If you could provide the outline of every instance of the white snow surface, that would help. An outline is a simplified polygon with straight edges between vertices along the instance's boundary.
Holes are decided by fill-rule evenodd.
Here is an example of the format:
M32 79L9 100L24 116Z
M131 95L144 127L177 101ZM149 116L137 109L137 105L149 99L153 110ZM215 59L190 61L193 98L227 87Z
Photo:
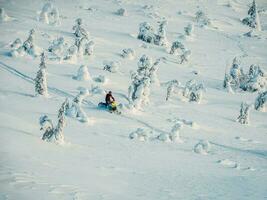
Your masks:
M249 38L242 35L251 29L240 22L247 14L249 0L119 0L54 0L54 5L59 9L61 26L52 26L39 22L36 18L36 12L42 8L44 1L38 0L0 0L0 5L13 20L0 22L0 184L0 200L29 200L33 199L56 200L200 200L222 200L229 199L258 200L267 198L267 113L251 110L250 117L250 125L243 125L236 122L241 102L253 103L258 93L238 92L232 94L222 89L225 70L229 68L234 57L241 56L242 66L246 72L251 64L258 64L267 72L267 0L257 0L262 31L254 31L259 36ZM106 96L102 93L91 94L84 101L82 107L93 123L83 123L67 116L64 131L65 145L59 145L42 141L38 118L45 113L56 123L58 110L67 96L72 101L79 87L91 88L94 84L107 91L112 90L117 103L128 105L127 92L130 81L130 71L136 71L138 60L144 53L154 60L160 57L166 57L165 61L159 64L158 77L162 85L151 89L150 104L136 112L124 108L121 115L112 114L96 107ZM36 45L45 50L54 39L63 36L68 44L74 44L73 26L77 18L82 18L84 27L90 34L95 43L94 56L78 58L76 63L59 62L47 60L47 78L49 97L35 97L33 78L37 75L40 57L27 56L14 58L9 56L10 44L17 38L27 38L30 29L36 29ZM189 22L194 24L194 40L182 41L192 53L189 63L178 64L178 57L168 54L167 48L150 44L143 45L142 41L137 39L139 24L146 21L157 28L157 22L163 18L167 20L166 34L168 41L173 42L184 32L184 28ZM184 83L191 79L203 82L207 89L200 104L184 101L174 94L169 101L165 101L166 95L165 83L174 79ZM167 119L180 118L197 123L197 128L186 126L180 130L180 136L184 143L165 143L153 139L142 142L129 139L129 134L139 128L151 129L155 135L170 133L173 124ZM94 82L83 82L72 79L80 65L87 65L92 77L105 76L109 81L105 84ZM200 28L194 21L195 14L199 9L204 10L211 21L211 26ZM103 70L102 62L106 60L114 60L122 62L119 73L111 73ZM194 146L200 140L208 140L211 146L209 153L204 155L194 153ZM120 57L121 49L130 48L135 50L136 57L132 60ZM129 15L123 17L116 15L116 11L123 6Z

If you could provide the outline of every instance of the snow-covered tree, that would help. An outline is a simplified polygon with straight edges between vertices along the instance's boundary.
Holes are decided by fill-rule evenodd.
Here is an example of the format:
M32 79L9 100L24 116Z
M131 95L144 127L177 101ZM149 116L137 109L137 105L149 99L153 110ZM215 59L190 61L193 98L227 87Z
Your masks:
M169 82L167 89L166 101L168 101L171 96L174 92L175 88L179 86L180 85L179 81L175 80L173 80Z
M248 17L244 18L242 21L242 23L249 26L249 27L257 29L259 31L261 31L261 26L258 12L256 2L255 0L253 0L253 1L248 11Z
M200 154L207 155L210 150L211 146L209 141L206 140L202 140L198 142L194 147L194 152Z
M113 61L109 62L106 61L102 64L104 64L103 70L108 71L114 73L118 72L119 68L121 64L121 63L117 61Z
M94 47L95 45L94 41L90 40L92 41L89 41L89 42L85 44L84 51L84 55L92 56L90 55L92 55L94 51Z
M84 89L80 90L79 94L75 97L71 103L69 103L68 108L66 111L67 115L71 117L77 118L79 121L84 122L88 122L88 118L86 114L83 110L81 106L83 100L89 95L89 91L87 89Z
M121 8L117 10L116 14L120 16L128 16L127 10L123 8Z
M67 107L68 101L67 99L66 99L61 106L58 112L58 122L56 127L54 129L53 124L51 119L50 119L45 115L40 117L39 122L41 129L39 129L44 131L43 137L42 135L42 140L49 142L55 142L61 144L64 142L64 138L63 129L66 123L65 115Z
M22 42L24 43L16 49L13 49L11 52L11 56L15 56L15 57L19 56L23 56L26 52L29 56L30 55L35 57L40 55L40 48L36 45L34 41L35 37L35 30L33 29L31 29L29 33L29 35L26 41Z
M164 46L167 45L168 41L167 42L166 31L167 22L168 21L164 20L160 22L159 23L158 33L156 35L155 40L155 44L160 46Z
M243 70L240 65L241 63L240 59L237 57L236 56L233 60L232 67L231 65L230 71L230 75L232 80L231 83L232 87L236 88L235 89L240 87L241 83L242 84L245 77Z
M262 90L267 89L267 75L260 67L260 66L252 64L249 69L249 71L246 75L242 84L240 84L240 88L245 91L248 91L253 92Z
M249 114L251 106L250 105L243 102L242 101L240 109L240 113L237 119L238 122L242 124L249 124Z
M76 19L76 25L74 26L73 27L75 39L75 44L77 48L77 50L80 55L84 55L84 50L85 42L88 41L89 34L90 33L86 31L82 26L82 20L83 19L80 18Z
M135 55L135 51L133 49L129 48L127 49L123 49L122 52L121 56L124 58L133 59L134 59Z
M195 15L196 15L195 19L199 26L202 27L207 26L211 24L210 20L204 12L205 11L200 10L198 11L197 11Z
M47 69L45 61L46 61L46 57L44 52L42 52L40 56L40 63L39 68L42 69Z
M46 96L48 95L47 84L46 75L46 71L45 58L44 53L42 53L41 60L41 62L39 66L40 69L38 70L36 78L34 79L35 83L35 91L37 95L41 95Z
M140 59L138 63L138 67L137 72L131 73L131 84L128 89L128 97L130 104L131 104L138 109L139 109L143 106L149 103L149 99L150 91L151 84L157 84L158 80L156 72L157 72L158 67L157 67L161 59L162 58L158 59L152 64L152 60L149 56L143 55Z
M187 82L183 90L183 96L189 100L189 102L195 102L199 103L200 102L202 98L202 94L204 89L204 85L202 84L197 84L195 80L191 80Z
M45 3L39 15L39 21L43 22L47 24L55 25L59 25L60 23L59 16L59 12L57 8L50 2L46 3Z
M183 53L185 50L185 46L179 41L174 41L172 44L170 52L170 54L176 54Z
M193 36L194 26L192 23L189 23L185 28L184 26L185 35L188 36Z
M88 67L85 65L81 65L79 69L78 70L77 75L73 77L73 78L77 80L82 81L92 80L90 74L88 70Z
M233 90L231 85L232 81L232 77L228 74L225 74L224 83L223 81L223 86L228 92L233 93Z
M7 15L4 9L5 8L0 8L0 22L8 21L10 17Z
M254 106L255 110L262 111L264 112L267 105L267 89L266 91L259 93L259 94L255 100Z
M155 41L155 35L153 27L147 22L144 22L139 25L139 30L138 39L139 39L145 42L150 43L154 43Z
M66 99L61 106L58 112L58 122L56 127L54 131L54 136L56 140L60 143L64 142L63 128L64 128L66 124L66 120L65 115L68 104L68 99Z

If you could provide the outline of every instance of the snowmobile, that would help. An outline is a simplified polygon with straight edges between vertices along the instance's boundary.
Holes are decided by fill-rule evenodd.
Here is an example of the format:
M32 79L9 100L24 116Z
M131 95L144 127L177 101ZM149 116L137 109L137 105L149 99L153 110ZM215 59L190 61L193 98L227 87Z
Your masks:
M105 110L109 111L111 113L120 114L122 113L118 110L116 102L112 102L111 104L103 103L105 102L100 102L98 105L99 108Z

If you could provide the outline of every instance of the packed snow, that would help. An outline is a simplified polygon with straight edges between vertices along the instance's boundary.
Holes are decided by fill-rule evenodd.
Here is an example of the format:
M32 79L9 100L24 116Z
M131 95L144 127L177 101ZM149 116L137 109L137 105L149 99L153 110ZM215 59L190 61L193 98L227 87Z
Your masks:
M214 200L237 199L258 200L267 198L267 0L164 0L81 0L73 1L55 0L51 1L31 0L0 0L0 200L25 200L34 199L57 200L177 200ZM114 95L119 112L114 114L98 107L99 102L105 102L105 96L110 90Z

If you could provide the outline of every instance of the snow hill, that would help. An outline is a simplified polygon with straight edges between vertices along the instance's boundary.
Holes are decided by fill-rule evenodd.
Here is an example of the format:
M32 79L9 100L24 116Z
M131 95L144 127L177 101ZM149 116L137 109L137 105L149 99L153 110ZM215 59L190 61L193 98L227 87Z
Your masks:
M235 56L241 57L241 65L246 72L251 64L257 64L267 72L267 0L257 0L262 31L254 31L252 38L243 35L251 30L248 26L242 24L241 20L246 17L250 0L163 0L81 0L77 1L65 0L51 1L58 10L49 7L45 8L59 15L59 23L49 24L39 21L39 16L46 1L36 0L0 0L0 8L4 8L8 17L0 22L0 179L0 200L56 199L74 200L172 200L176 199L189 200L241 199L258 200L267 198L267 113L250 109L250 124L246 125L237 122L241 102L253 104L259 92L241 92L229 93L222 87L225 73L230 67ZM48 97L36 97L34 87L34 79L39 68L40 58L27 55L15 57L10 55L10 45L17 37L25 42L31 29L35 28L35 44L41 49L47 50L53 40L64 36L64 42L70 45L74 43L73 27L77 18L81 18L84 29L90 33L89 38L95 42L94 55L81 57L73 62L46 59L47 73ZM127 95L130 82L130 71L136 71L138 62L143 53L155 60L161 57L165 58L158 66L157 73L161 85L151 87L150 103L139 111L129 109ZM64 129L65 144L57 144L43 141L38 118L45 114L56 123L58 110L66 97L71 100L78 94L81 87L88 89L90 93L81 105L89 120L85 124L74 118L66 117L66 125ZM177 61L177 56L169 54L169 48L146 43L137 39L140 23L147 22L156 29L162 19L167 19L166 34L169 45L184 33L184 28L189 22L195 25L192 38L180 40L192 52L188 62L181 64ZM174 93L166 102L166 83L174 79L183 84L192 79L203 84L206 90L200 103L189 102ZM123 105L121 116L96 108L99 102L104 101L105 95L111 89L117 102ZM212 23L205 27L198 26L195 21L195 13L199 10L204 11ZM176 121L183 127L176 127L180 135L177 141L162 141L171 131ZM91 80L85 81L75 78L81 65L87 65ZM103 70L104 64L112 61L121 63L114 73ZM127 48L134 49L135 55L133 59L122 58L120 54ZM106 83L95 82L101 75L107 79ZM98 86L97 90L92 90L92 86Z

